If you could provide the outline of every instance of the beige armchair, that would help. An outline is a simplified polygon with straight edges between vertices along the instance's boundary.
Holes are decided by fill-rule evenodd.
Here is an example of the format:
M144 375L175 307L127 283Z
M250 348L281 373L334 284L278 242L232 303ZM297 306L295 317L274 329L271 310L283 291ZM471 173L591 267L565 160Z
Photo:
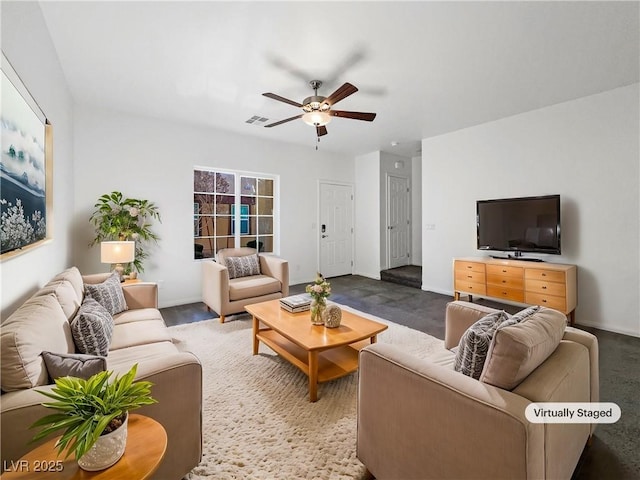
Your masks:
M234 278L230 278L226 260L230 257L239 257L258 254L254 248L240 247L242 248L227 248L219 250L216 256L216 261L203 261L203 300L209 311L213 310L220 315L220 323L224 323L226 315L243 312L246 305L289 296L289 270L287 261L273 255L259 254L260 274Z
M525 416L525 408L532 402L598 402L599 392L597 338L589 333L566 326L562 339L554 351L514 388L507 390L453 371L453 353L447 350L456 346L467 327L493 310L465 302L451 302L446 309L446 336L443 349L427 359L417 358L390 344L378 343L365 347L360 354L358 402L357 407L357 456L377 479L570 479L593 429L593 424L552 424L530 423ZM521 345L536 346L528 333Z

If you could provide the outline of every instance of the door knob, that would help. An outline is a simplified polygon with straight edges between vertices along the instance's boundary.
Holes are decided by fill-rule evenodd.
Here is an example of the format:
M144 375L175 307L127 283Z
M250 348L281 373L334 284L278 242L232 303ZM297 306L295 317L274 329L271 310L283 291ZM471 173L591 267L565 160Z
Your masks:
M320 236L322 237L320 238L325 238L329 236L324 234Z

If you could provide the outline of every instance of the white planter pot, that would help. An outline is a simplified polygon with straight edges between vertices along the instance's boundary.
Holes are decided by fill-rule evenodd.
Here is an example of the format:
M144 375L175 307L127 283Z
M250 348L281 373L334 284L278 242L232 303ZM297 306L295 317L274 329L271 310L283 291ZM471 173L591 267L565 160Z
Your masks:
M115 464L121 458L125 451L127 436L128 412L123 423L117 430L99 437L97 441L88 452L78 459L78 464L83 470L90 471L96 471L105 469Z

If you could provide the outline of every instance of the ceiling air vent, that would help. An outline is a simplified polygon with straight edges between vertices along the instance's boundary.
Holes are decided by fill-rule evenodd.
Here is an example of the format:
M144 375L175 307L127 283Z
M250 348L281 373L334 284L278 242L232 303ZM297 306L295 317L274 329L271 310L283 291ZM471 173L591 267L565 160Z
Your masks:
M267 122L268 118L263 117L254 115L245 122L246 123L261 126L266 122Z

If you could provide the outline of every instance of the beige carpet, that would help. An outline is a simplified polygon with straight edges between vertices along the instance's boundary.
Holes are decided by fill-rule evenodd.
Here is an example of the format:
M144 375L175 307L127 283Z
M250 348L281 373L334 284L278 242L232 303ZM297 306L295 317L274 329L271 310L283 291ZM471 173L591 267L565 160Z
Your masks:
M356 459L356 407L357 373L319 385L319 400L315 403L309 403L307 377L261 343L259 355L252 356L252 329L249 315L229 317L225 325L213 320L171 327L170 331L179 347L193 352L199 357L203 366L203 461L189 475L192 480L203 479L360 479L365 478L365 467ZM379 335L378 341L402 345L403 350L421 357L442 346L442 341L420 332L366 314L362 315L389 325L389 329Z

